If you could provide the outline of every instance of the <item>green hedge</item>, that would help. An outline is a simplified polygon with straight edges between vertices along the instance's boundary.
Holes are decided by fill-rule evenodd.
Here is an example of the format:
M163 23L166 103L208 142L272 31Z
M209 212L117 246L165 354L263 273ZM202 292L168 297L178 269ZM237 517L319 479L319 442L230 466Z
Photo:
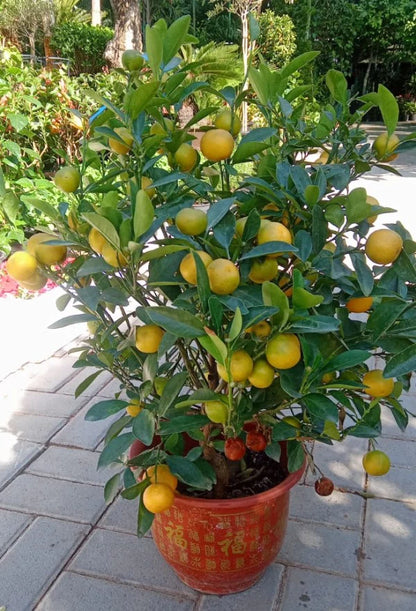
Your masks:
M87 24L69 23L65 23L54 28L51 42L51 46L55 54L70 59L71 73L75 75L83 73L99 73L105 64L104 56L104 52L107 42L113 38L113 30L105 27L94 27Z

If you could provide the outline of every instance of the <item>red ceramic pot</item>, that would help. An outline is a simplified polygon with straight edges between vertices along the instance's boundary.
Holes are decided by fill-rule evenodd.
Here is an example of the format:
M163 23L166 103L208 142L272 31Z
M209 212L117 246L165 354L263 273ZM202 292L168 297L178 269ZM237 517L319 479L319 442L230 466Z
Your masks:
M304 470L304 466L296 472L291 474L280 484L268 491L251 496L228 500L214 500L200 499L177 494L174 504L170 509L155 516L152 528L153 538L162 555L184 583L194 589L204 593L221 595L235 593L249 588L260 578L267 567L273 560L281 547L287 526L290 490L300 478Z

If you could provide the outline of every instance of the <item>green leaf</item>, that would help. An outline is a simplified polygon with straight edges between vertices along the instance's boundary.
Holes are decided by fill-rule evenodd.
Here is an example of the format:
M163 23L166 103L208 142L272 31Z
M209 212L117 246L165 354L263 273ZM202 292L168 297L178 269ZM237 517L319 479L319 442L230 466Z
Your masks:
M365 362L371 355L368 351L362 350L350 350L336 356L328 361L325 366L323 370L324 374L326 372L340 371L351 368L357 365Z
M359 284L364 296L370 295L373 289L374 285L374 278L372 273L369 267L367 266L365 257L363 253L354 252L349 254L357 275L357 280Z
M22 131L28 124L29 120L27 116L19 113L9 113L8 112L7 117L11 124L14 129L18 132Z
M327 73L325 78L327 86L330 92L334 99L342 104L345 104L347 99L347 82L345 77L339 70L330 69Z
M13 192L9 191L10 192L5 193L1 202L4 210L9 220L14 224L16 219L19 213L20 205L19 199Z
M227 213L232 205L235 201L235 197L220 200L215 203L211 205L207 213L207 218L208 222L207 227L207 231L211 228L218 224L221 220Z
M278 241L270 241L255 247L241 257L240 261L264 256L273 254L286 253L297 253L298 249L294 246L286 242Z
M151 200L145 190L140 189L136 196L135 210L133 223L134 235L136 240L142 236L151 227L154 216L154 209Z
M213 400L219 400L219 395L213 391L207 388L203 388L196 391L189 397L185 400L179 402L175 405L178 408L186 407Z
M155 516L156 515L146 509L143 503L142 496L140 497L139 506L137 520L137 533L136 533L139 538L143 537L149 530L151 527Z
M175 55L184 42L186 36L188 32L191 19L191 15L185 15L173 21L163 38L163 62L165 66Z
M299 287L294 286L293 290L293 294L292 301L294 308L299 309L307 309L318 306L323 302L324 298L322 295L314 294L310 293L305 288Z
M189 312L165 306L160 306L158 307L151 307L145 308L146 313L151 321L155 324L158 325L176 337L183 338L193 338L203 336L205 332L201 321Z
M57 221L59 220L59 214L57 210L49 203L34 197L22 194L21 199L25 204L32 206L43 213L52 220Z
M267 445L265 451L266 455L276 462L279 462L281 455L281 447L280 443L276 442L272 442Z
M96 320L94 315L90 314L81 314L77 315L72 315L61 319L55 322L47 327L51 329L56 329L61 328L75 324L83 323Z
M321 394L315 393L310 393L312 394L306 395L302 398L302 402L305 404L308 411L313 419L321 421L325 421L338 422L338 410L335 404L327 397Z
M292 333L325 333L337 331L340 325L340 321L328 316L313 315L307 318L296 318L293 323L290 329Z
M366 329L372 333L373 342L377 342L381 336L385 335L396 321L407 308L407 304L396 299L383 299L382 303L378 305L370 315L367 321Z
M146 489L148 485L148 481L146 479L142 481L137 483L136 483L129 487L125 489L121 492L121 496L126 499L131 500L132 500L138 496Z
M183 415L174 417L169 420L161 422L159 430L160 435L170 435L168 434L187 432L199 429L210 422L207 416L199 414L190 415Z
M101 300L115 305L122 306L127 306L129 302L126 296L123 291L114 287L109 287L102 292L101 296Z
M172 473L178 477L183 482L188 485L198 489L206 489L210 490L212 487L212 481L210 477L205 476L195 463L183 457L175 456L168 456L166 461Z
M67 294L63 294L58 297L56 301L56 307L60 312L64 311L67 306L71 300L71 295Z
M104 497L106 504L110 504L114 500L118 493L120 486L120 473L117 473L108 480L105 485L104 490Z
M101 454L99 458L97 468L102 468L108 466L113 463L117 462L121 462L121 459L131 445L135 439L134 435L131 433L125 433L111 440L104 449Z
M78 270L77 275L79 278L92 275L98 273L106 273L112 271L114 268L108 264L100 257L95 257L95 256L86 260Z
M200 256L197 251L193 251L193 257L195 262L197 275L197 288L198 294L202 307L203 312L206 312L209 307L208 302L212 294L211 293L208 274L205 266Z
M158 410L161 415L164 415L168 409L172 406L184 386L188 376L188 373L185 371L176 374L170 378L165 387L161 396L159 403L159 410Z
M106 218L94 212L84 213L83 218L93 227L97 229L114 248L119 249L120 247L120 242L119 237L117 231L112 223Z
M138 415L133 420L133 425L132 430L135 437L140 440L146 445L149 446L154 438L155 424L155 418L153 414L147 409L142 409Z
M384 122L386 126L389 136L393 134L396 128L399 116L399 108L398 103L394 95L384 86L380 84L378 87L378 98L379 106L382 116Z
M232 341L238 337L242 329L242 316L241 311L239 307L237 307L237 308L234 315L229 334L229 338L231 342Z
M90 375L81 382L77 387L74 394L75 398L78 398L92 383L103 371L104 370L99 370Z
M159 87L159 81L150 81L152 82L142 83L135 89L130 89L126 96L124 104L126 112L134 121L146 107L152 99Z
M413 344L392 357L388 362L384 370L383 374L384 378L401 376L416 370L416 344Z
M270 147L270 143L252 142L244 142L239 144L237 148L232 157L233 164L245 162L251 159L256 155Z
M208 330L207 334L199 337L198 340L202 347L206 349L213 358L222 365L224 365L227 357L227 348L223 341L212 331Z
M367 202L367 193L365 188L357 188L352 190L346 198L346 212L349 223L358 223L368 218L371 214L371 206Z
M280 78L286 78L290 76L315 59L319 55L319 51L309 51L298 56L291 61L279 71Z
M163 38L160 32L157 28L146 25L145 33L146 47L146 51L148 58L149 64L154 76L154 79L158 80L161 65L163 57Z
M278 325L279 329L285 326L290 316L290 310L288 298L282 290L274 283L266 281L262 285L262 295L264 306L274 306L279 308L279 312L273 315L273 320L274 324Z
M118 400L112 399L110 400L100 401L94 405L90 408L85 416L85 421L96 421L105 419L126 408L129 403L123 400Z
M305 453L303 447L301 443L295 440L290 440L287 445L288 449L288 471L291 473L296 471L301 468L304 462L305 458Z

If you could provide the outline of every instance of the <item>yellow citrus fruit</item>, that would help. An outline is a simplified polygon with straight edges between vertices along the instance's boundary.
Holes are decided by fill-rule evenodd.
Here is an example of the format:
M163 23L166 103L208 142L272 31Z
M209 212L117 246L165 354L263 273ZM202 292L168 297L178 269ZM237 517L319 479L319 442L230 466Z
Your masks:
M157 483L153 484L150 484L145 490L143 494L143 503L146 509L152 513L160 513L168 509L173 505L175 498L173 489L168 485L161 483Z
M373 144L373 148L375 155L378 160L389 161L393 160L398 156L394 152L400 142L399 138L393 133L390 137L386 131L378 136L375 140Z
M156 189L150 186L154 183L152 181L149 177L145 176L142 176L141 181L141 188L146 191L147 195L151 198L153 198L156 193Z
M241 238L242 238L246 222L248 217L242 217L238 219L237 218L236 224L235 231L236 229L236 234Z
M208 401L204 404L205 412L207 416L212 422L217 423L225 424L227 422L228 414L228 410L226 405L223 401L217 400L219 401L214 400Z
M184 208L178 212L175 218L175 224L180 231L186 235L196 236L202 234L206 229L208 222L206 213L201 210L190 207L191 208Z
M130 404L126 407L126 413L132 417L135 417L142 411L143 407L142 403L138 400L132 400Z
M254 364L251 374L247 377L251 385L257 388L267 388L272 384L275 374L273 367L264 359L258 359Z
M364 470L371 476L380 476L385 475L389 471L390 467L390 460L388 456L383 452L379 450L374 450L366 453L363 457L362 462Z
M140 351L144 353L154 353L158 350L164 334L164 330L156 325L150 324L136 327L136 333L135 338L136 348Z
M180 272L183 277L189 284L196 285L197 283L197 270L195 261L194 254L191 252L184 257L181 262L179 268ZM212 257L204 251L194 251L201 259L206 268L212 261Z
M256 324L251 328L251 332L257 337L261 338L265 338L269 336L271 332L271 325L266 321L260 321L260 322Z
M177 477L172 474L168 465L164 464L160 464L151 466L146 469L146 474L152 484L164 484L168 486L173 490L177 489L178 482Z
M373 397L384 397L389 396L392 392L394 388L394 378L383 378L383 371L378 369L374 369L376 370L371 370L364 374L362 381L364 388L363 392Z
M301 349L299 340L295 334L280 334L274 336L268 341L266 349L266 357L268 362L274 367L278 369L288 369L295 366L301 360Z
M292 281L290 277L288 276L283 276L278 282L279 287L283 289L283 291L287 297L291 297L293 293L293 286L288 286Z
M213 260L208 266L207 270L209 281L211 291L216 294L223 295L231 294L236 290L240 283L240 274L238 269L232 261L222 258Z
M250 355L244 350L238 350L232 354L230 364L230 369L232 381L237 382L245 381L250 375L253 369L254 364ZM221 378L227 382L229 381L226 367L220 364L217 364L217 370Z
M372 307L373 301L373 297L358 297L349 299L346 303L346 306L349 312L354 313L362 313L368 311Z
M196 150L190 144L186 143L182 143L177 150L174 155L174 159L180 170L184 172L188 172L192 170L195 166L197 162L198 155Z
M328 384L333 381L336 377L336 373L334 372L328 372L322 375L322 383L324 384Z
M374 197L367 194L366 203L372 206L380 206L380 204L378 200ZM373 224L376 220L378 215L376 214L367 218L367 220L369 224Z
M216 162L229 158L233 152L234 146L234 140L230 132L224 129L213 129L208 131L202 136L200 144L201 151L208 160Z
M110 149L114 152L122 155L126 155L130 150L132 146L134 138L127 128L123 127L117 127L113 130L119 137L123 141L121 142L113 138L109 137L109 145Z
M96 253L101 254L102 250L104 246L107 242L103 235L94 227L90 231L88 237L88 241L91 247Z
M143 67L144 59L139 51L134 49L129 49L124 51L122 55L121 61L124 68L129 71L134 71L139 70Z
M159 123L154 123L150 128L150 134L153 135L161 135L166 136L168 132L169 131L173 131L174 127L174 124L172 120L168 118L165 118L163 123L165 123L163 125Z
M224 109L215 117L214 123L216 128L225 130L231 133L235 138L241 130L241 120L236 114L232 114L229 109Z
M38 270L38 265L35 257L27 252L23 251L17 251L10 256L7 261L6 266L7 273L15 280L19 282L22 281L30 281L30 279Z
M285 242L291 244L292 242L292 238L289 229L279 222L267 221L261 224L260 229L257 235L257 241L259 245L273 241L278 241ZM267 256L274 258L279 257L279 253L275 253Z
M105 242L101 250L101 254L106 262L113 267L118 268L123 267L127 264L127 260L123 254L112 247L109 243Z
M57 171L54 177L54 182L57 187L61 190L66 193L71 193L77 190L79 186L81 181L81 177L79 172L75 167L65 166Z
M403 246L403 241L400 235L395 231L388 229L379 229L371 233L366 242L365 249L366 254L370 260L376 263L385 265L394 262L400 254Z
M19 285L24 288L31 291L37 291L44 287L47 282L47 277L40 271L42 270L38 270L27 280L23 281L19 281Z
M270 281L276 277L278 272L278 266L277 262L275 258L267 258L262 261L255 260L252 265L248 276L251 281L255 283L260 284L266 281Z
M52 236L44 233L38 233L29 238L27 245L27 251L38 260L37 261L45 265L54 265L65 260L67 253L67 249L65 246L55 245L48 245L42 243L56 239Z

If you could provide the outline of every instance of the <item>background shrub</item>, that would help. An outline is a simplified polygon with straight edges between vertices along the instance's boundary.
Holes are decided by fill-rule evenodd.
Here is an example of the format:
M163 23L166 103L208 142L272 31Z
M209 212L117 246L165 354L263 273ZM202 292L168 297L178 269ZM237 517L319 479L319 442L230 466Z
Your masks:
M105 64L104 55L104 51L107 43L113 36L113 30L106 27L96 27L81 23L65 23L54 28L51 42L51 46L56 55L70 59L71 74L77 75L84 73L96 73L101 71Z

